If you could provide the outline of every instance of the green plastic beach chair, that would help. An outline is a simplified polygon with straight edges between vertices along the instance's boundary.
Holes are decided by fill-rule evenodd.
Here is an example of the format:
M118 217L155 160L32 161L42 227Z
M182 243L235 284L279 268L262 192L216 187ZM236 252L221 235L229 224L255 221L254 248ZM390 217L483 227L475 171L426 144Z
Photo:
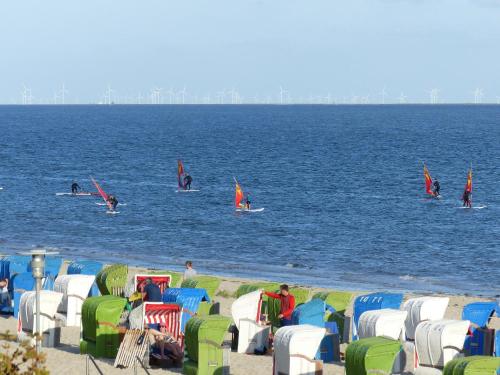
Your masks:
M109 295L86 298L82 306L82 339L80 343L80 354L90 354L96 357L102 357L113 358L116 356L119 346L119 335L117 326L123 311L127 302L125 298Z
M185 350L186 356L183 366L183 373L189 375L222 375L224 371L222 345L226 334L231 323L231 318L218 315L213 315L204 317L193 316L188 322L185 329Z
M340 337L343 338L344 329L345 321L345 312L352 300L353 294L349 292L337 291L328 291L324 292L319 292L313 295L312 299L318 298L324 300L326 304L332 306L336 310L334 314L328 311L327 311L325 316L325 320L329 322L336 322L339 330Z
M96 282L99 289L102 295L121 294L127 282L128 274L128 266L123 264L116 264L103 268L96 276Z
M402 350L402 346L399 341L390 339L383 337L371 337L358 340L348 345L346 352L345 367L347 375L381 375L385 374L390 375L392 371L395 360L398 354Z
M498 370L500 370L500 357L476 356L470 356L472 357L467 357L455 359L447 363L443 371L443 375L496 375Z

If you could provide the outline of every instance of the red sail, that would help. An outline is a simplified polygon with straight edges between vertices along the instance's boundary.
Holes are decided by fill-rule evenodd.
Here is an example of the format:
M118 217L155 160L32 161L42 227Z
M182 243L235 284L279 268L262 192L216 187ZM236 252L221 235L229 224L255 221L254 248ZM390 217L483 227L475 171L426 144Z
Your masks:
M112 205L109 201L108 199L108 195L106 193L100 186L97 182L96 180L91 177L91 179L99 193L107 205L110 210L112 210Z
M240 186L236 180L235 181L236 185L235 194L235 206L236 208L240 208L241 206L241 202L243 199L243 192Z
M434 195L434 193L432 190L432 179L427 168L424 163L424 171L425 185L426 193L430 195Z
M178 160L178 172L177 170L178 178L178 187L184 189L184 185L182 179L184 174L184 170L183 165L181 160Z

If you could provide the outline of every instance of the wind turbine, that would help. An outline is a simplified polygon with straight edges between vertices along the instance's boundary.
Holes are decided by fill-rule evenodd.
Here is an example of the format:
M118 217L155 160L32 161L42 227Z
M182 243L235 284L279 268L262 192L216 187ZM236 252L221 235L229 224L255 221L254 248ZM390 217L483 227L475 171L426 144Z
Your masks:
M430 99L430 104L437 104L439 101L439 89L435 88L434 88L429 91Z
M280 87L280 103L281 105L286 104L287 100L287 97L289 100L289 92L286 90L281 86Z
M181 95L182 101L183 106L185 103L186 91L186 87L184 86L182 90L178 93Z
M384 86L381 92L380 93L381 97L382 95L382 104L385 104L385 100L387 95L386 87Z
M65 96L68 92L68 91L65 86L65 83L63 83L62 86L60 93L61 93L62 103L64 106L65 102Z
M407 101L407 95L406 97L402 91L399 97L399 103L401 104L405 104Z
M482 102L483 96L484 94L482 89L480 88L476 88L474 92L474 103L477 104L481 104Z

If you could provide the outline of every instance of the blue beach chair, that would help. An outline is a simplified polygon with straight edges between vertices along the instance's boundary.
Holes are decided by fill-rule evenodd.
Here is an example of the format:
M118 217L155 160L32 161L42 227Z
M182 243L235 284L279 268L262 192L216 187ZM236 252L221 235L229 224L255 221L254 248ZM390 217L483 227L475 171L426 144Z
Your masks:
M359 296L355 299L354 306L352 326L352 340L354 341L358 339L357 331L358 327L359 319L363 312L373 310L385 309L386 308L399 309L403 299L403 294L397 293L374 293L366 295Z
M181 330L184 334L185 327L189 319L193 316L197 314L199 306L201 302L210 302L210 298L204 288L167 288L162 295L162 299L163 303L176 303L182 305L182 313Z
M470 330L471 334L466 337L464 345L464 351L469 355L488 355L495 354L498 356L500 353L499 340L500 342L500 331L496 333L496 339L495 336L495 331L488 328L488 324L491 318L496 314L498 315L498 311L500 308L496 302L476 302L465 305L462 314L462 320L469 320L471 323Z

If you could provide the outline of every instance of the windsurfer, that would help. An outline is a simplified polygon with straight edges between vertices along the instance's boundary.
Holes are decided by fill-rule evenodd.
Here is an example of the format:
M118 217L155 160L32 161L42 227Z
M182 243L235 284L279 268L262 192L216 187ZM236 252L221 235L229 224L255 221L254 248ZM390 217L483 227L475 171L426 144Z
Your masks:
M462 201L463 199L463 206L466 207L471 208L472 206L470 198L471 194L470 191L469 191L466 189L463 194Z
M78 192L79 188L81 191L81 187L77 184L79 183L73 182L71 186L72 195L73 194L79 193Z
M116 208L118 204L118 202L117 198L113 195L109 195L108 200L108 201L111 206L112 211L116 211Z
M440 184L438 180L436 179L433 184L434 188L433 192L436 197L440 195Z
M186 173L183 180L184 184L184 189L186 190L190 190L191 188L191 184L193 179L192 178L189 174L189 173L186 172Z
M245 208L248 210L250 210L251 202L249 197L249 193L247 193L246 198L245 204Z

